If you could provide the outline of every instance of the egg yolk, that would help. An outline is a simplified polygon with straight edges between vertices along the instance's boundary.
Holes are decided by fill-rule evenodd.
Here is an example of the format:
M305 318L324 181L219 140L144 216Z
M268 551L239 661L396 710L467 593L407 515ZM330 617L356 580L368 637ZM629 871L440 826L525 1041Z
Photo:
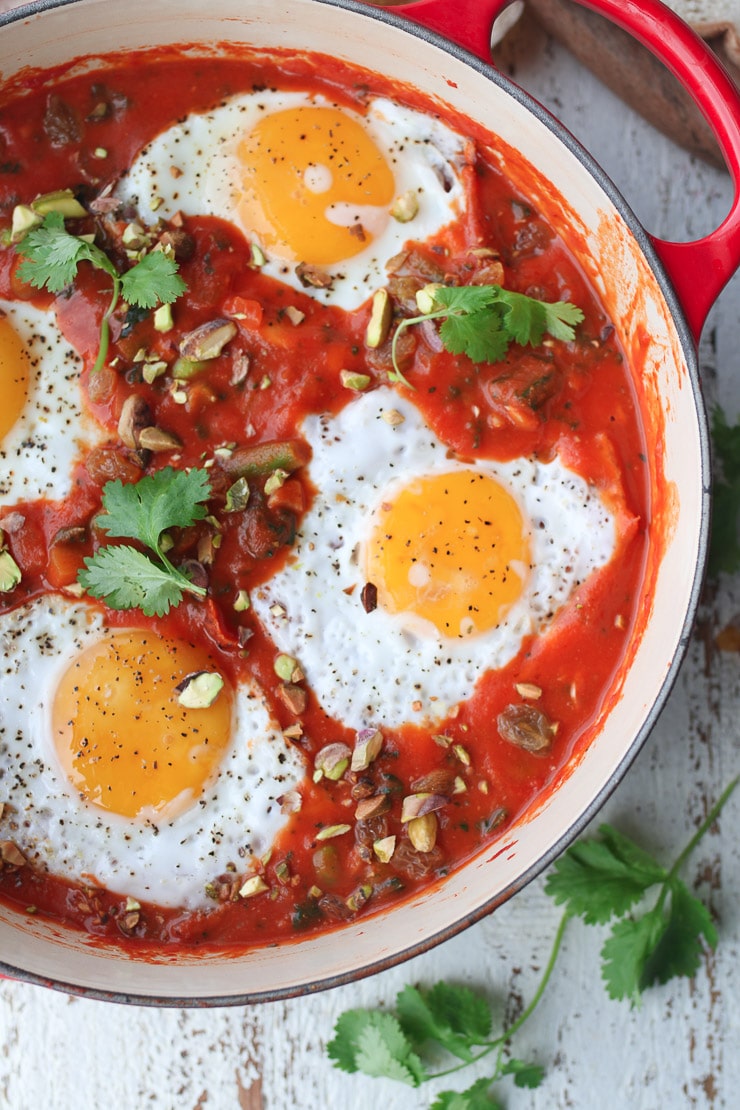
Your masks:
M232 738L232 697L226 683L212 705L205 708L187 708L179 702L177 687L187 676L216 669L208 653L185 642L162 638L152 632L120 631L92 645L79 654L67 668L57 688L52 707L53 738L63 769L83 800L126 817L171 817L192 805L215 774Z
M29 358L22 341L8 320L0 314L0 396L2 400L0 407L0 443L16 423L26 403L29 389Z
M243 168L244 193L238 206L241 225L252 230L266 251L286 259L320 266L332 264L353 256L365 248L388 222L388 207L394 199L395 180L387 160L359 121L337 108L308 106L279 111L265 116L240 142L237 153Z
M529 545L523 533L522 515L515 499L491 476L470 469L420 477L402 488L391 500L381 503L365 553L365 573L378 592L378 604L385 610L401 616L406 613L430 623L445 637L467 637L496 627L520 595L530 561Z

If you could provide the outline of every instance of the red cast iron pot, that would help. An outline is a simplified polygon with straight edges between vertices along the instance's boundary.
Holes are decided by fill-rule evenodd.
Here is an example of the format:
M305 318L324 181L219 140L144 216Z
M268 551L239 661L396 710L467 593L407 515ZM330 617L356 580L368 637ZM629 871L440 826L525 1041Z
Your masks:
M740 96L706 45L659 0L583 0L583 6L604 14L640 40L678 76L712 125L735 183L734 201L725 222L710 235L691 243L666 242L647 234L601 169L555 119L490 65L492 23L508 0L429 0L388 10L372 9L349 0L179 0L126 0L65 0L29 5L1 17L0 66L4 81L25 70L58 66L79 58L173 43L193 44L204 53L245 43L254 48L306 50L350 62L416 88L487 128L507 155L506 172L571 244L599 290L626 352L634 357L636 391L641 398L652 487L654 544L638 621L624 665L604 706L593 741L563 774L555 790L532 805L505 835L434 888L391 910L364 917L334 933L243 954L168 952L146 962L117 946L102 947L49 922L0 907L0 950L5 974L94 997L166 1005L219 1005L277 999L347 982L416 955L488 914L547 865L584 826L628 767L658 715L677 672L697 604L707 545L710 476L707 429L696 366L696 343L709 309L740 260Z

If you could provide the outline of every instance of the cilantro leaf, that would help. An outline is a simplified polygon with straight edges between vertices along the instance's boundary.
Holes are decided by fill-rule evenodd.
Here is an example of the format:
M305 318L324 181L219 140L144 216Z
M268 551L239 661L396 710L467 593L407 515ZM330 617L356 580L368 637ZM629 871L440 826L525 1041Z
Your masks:
M160 303L171 303L188 288L177 272L177 262L162 251L151 251L121 276L103 250L83 237L70 234L65 228L63 214L52 211L45 216L42 223L28 232L15 247L23 259L18 269L19 277L36 288L46 288L51 292L58 292L73 283L80 262L86 261L109 276L112 283L110 304L101 318L99 349L93 371L97 371L105 364L110 340L110 319L122 294L129 304L144 308L153 308Z
M119 479L106 483L103 492L103 506L106 512L98 517L96 523L111 536L137 539L152 549L157 551L162 533L173 527L185 528L206 515L204 504L209 498L211 490L207 471L195 468L189 471L177 470L171 467L164 468L133 483L124 483Z
M136 540L150 550L152 556L127 545L110 545L99 548L92 557L86 558L77 580L93 596L104 600L111 609L141 608L146 615L165 615L171 606L180 604L186 592L202 597L206 591L171 564L161 549L161 534L172 528L185 528L206 516L204 503L211 494L207 471L195 469L188 472L165 468L134 483L125 484L118 480L108 482L103 489L103 506L106 511L97 518L96 524L111 536Z
M527 296L502 289L500 293L500 299L507 310L504 317L505 325L511 339L523 346L529 344L536 346L540 344L547 328L547 320L544 303Z
M601 972L609 996L615 999L629 999L632 1005L638 1004L647 965L666 928L666 921L658 906L638 918L626 918L617 922L612 928L610 936L603 945L601 953L602 961Z
M559 904L564 904L570 914L582 917L587 924L605 923L614 915L622 915L641 898L648 888L665 880L667 871L632 841L606 824L600 828L601 839L585 838L571 846L555 864L546 881L545 890Z
M420 1045L429 1040L435 1041L448 1051L466 1061L474 1060L472 1046L484 1044L490 1035L491 1027L491 1013L486 1001L466 987L439 982L426 992L409 986L398 994L396 1007L402 1027L409 1038Z
M16 249L24 258L18 269L18 277L37 288L46 288L52 292L58 292L70 285L74 279L80 262L87 261L114 277L115 269L103 251L79 237L70 235L65 229L63 216L57 212L51 212L46 215L42 224L28 232Z
M445 1091L440 1093L432 1105L431 1110L503 1110L502 1104L488 1092L493 1080L488 1078L481 1078L465 1091Z
M430 320L442 320L439 333L444 347L452 354L466 354L474 363L497 362L504 358L512 341L522 345L538 346L546 333L559 340L570 341L575 337L575 326L584 319L583 311L569 302L550 303L494 285L448 286L432 283L420 290L416 299L421 311L419 315L401 320L393 336L391 351L394 370L390 375L391 380L408 384L399 366L396 354L398 338L406 328Z
M479 312L493 305L498 298L499 286L490 285L452 286L434 285L434 300L437 304L449 309L450 313L461 314L471 314Z
M666 925L655 946L646 959L640 983L641 990L656 982L663 984L677 976L693 977L700 967L701 959L706 947L714 948L717 942L717 932L707 907L687 889L684 883L674 878L671 883L670 909L667 915Z
M121 295L126 303L149 309L154 308L160 303L172 303L188 289L178 272L178 265L175 259L160 250L145 254L135 266L121 276Z
M426 1071L403 1031L399 1022L393 1015L376 1011L357 1009L344 1012L336 1022L334 1039L328 1044L328 1054L338 1068L350 1072L360 1071L369 1076L392 1078L413 1087L419 1086L427 1077Z
M513 1075L516 1087L534 1089L540 1086L544 1078L544 1069L540 1065L530 1064L512 1057L501 1068L501 1075Z
M121 610L139 607L146 616L162 616L167 614L171 606L177 606L182 600L184 589L190 584L184 576L176 577L162 567L154 563L147 555L128 545L101 547L94 556L84 559L85 567L78 572L78 581L92 596L106 601L109 608Z
M452 315L447 317L440 328L440 337L446 349L453 354L465 354L475 363L500 361L505 355L509 346L509 338L505 328L502 313L496 308L492 308L488 311L476 312L462 316Z

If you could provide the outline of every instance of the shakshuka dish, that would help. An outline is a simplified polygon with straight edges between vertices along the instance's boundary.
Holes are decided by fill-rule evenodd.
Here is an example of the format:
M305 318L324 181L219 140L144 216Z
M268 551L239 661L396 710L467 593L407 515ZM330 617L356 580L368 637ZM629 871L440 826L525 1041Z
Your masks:
M649 497L644 443L633 377L599 297L570 246L510 179L496 137L405 87L323 58L226 50L220 57L195 58L184 49L111 58L38 80L19 78L0 106L0 895L18 908L145 951L168 945L250 948L332 928L386 908L431 885L497 840L564 775L585 748L617 679L634 630L648 548Z

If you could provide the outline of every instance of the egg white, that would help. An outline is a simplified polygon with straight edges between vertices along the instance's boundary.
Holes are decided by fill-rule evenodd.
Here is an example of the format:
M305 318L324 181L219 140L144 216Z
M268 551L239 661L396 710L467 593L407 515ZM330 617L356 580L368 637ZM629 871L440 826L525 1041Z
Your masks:
M295 263L269 256L261 271L319 300L349 310L359 307L386 280L385 265L409 240L422 241L438 232L465 211L466 194L461 172L468 142L437 118L378 97L369 103L366 116L342 109L349 116L360 121L384 155L395 177L397 197L412 189L419 201L419 213L407 224L389 217L383 230L359 254L327 268L334 278L330 288L304 287L295 272ZM241 167L235 152L236 144L265 114L304 106L329 107L329 99L300 92L267 90L233 97L208 112L191 115L158 136L141 151L116 189L116 197L135 204L142 219L150 225L160 218L169 219L178 211L190 216L212 215L234 223L240 188ZM255 238L250 227L240 227L249 241Z
M236 691L234 736L217 777L190 808L169 821L134 821L82 802L61 769L51 738L50 708L58 680L73 656L104 634L102 617L88 606L53 596L36 600L0 618L0 799L6 804L0 821L0 838L14 839L30 864L74 881L92 876L107 889L161 905L197 909L209 905L204 886L234 863L241 874L248 870L250 858L262 856L287 820L277 799L297 787L304 774L303 760L296 749L287 745L259 693L244 686Z
M82 360L60 333L53 314L25 302L0 301L0 309L24 344L30 362L29 395L17 421L0 443L0 498L5 504L38 498L61 499L71 492L73 467L81 453L92 446L101 435L98 425L83 406L79 385Z
M477 459L475 470L494 476L516 499L524 520L533 563L520 596L496 628L464 639L422 634L380 607L367 614L359 599L364 582L360 550L369 533L374 512L380 501L392 500L393 488L419 476L448 471L465 466L448 458L447 448L426 425L415 406L390 389L382 388L355 399L336 416L308 417L302 429L313 450L309 477L319 492L301 525L290 562L252 595L252 608L280 650L297 658L315 695L328 713L352 727L440 721L472 692L478 678L486 671L501 668L518 653L524 636L544 628L593 570L607 563L615 548L615 521L592 487L555 458L549 464L525 458L505 463ZM389 424L382 416L391 409L402 415L403 423Z

